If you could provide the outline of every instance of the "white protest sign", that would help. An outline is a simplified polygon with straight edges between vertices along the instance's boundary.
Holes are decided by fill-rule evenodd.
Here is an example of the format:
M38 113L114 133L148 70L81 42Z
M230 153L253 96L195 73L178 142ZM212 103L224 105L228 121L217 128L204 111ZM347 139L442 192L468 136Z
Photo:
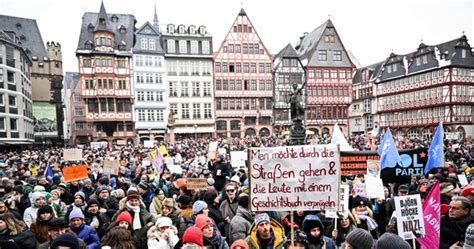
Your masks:
M104 162L103 169L103 173L110 176L111 175L118 175L119 167L120 167L120 163L118 160L114 160L106 159Z
M368 198L376 198L385 199L384 188L382 179L375 177L371 175L365 175L365 177L366 193Z
M154 140L144 140L144 147L147 148L153 148L154 146Z
M231 151L230 153L231 159L231 163L232 167L236 168L234 167L246 166L247 154L247 152L245 151Z
M349 212L349 186L347 185L340 185L339 194L340 199L339 200L339 207L336 211L335 209L327 210L326 211L325 217L332 218L337 218L337 211L345 217Z
M448 140L455 140L459 139L459 133L457 132L445 132L445 139Z
M69 161L78 161L83 160L82 153L82 149L65 149L63 152L64 160Z
M304 146L274 147L264 148L251 148L250 187L251 209L254 211L285 211L308 210L317 210L334 209L338 207L339 198L338 195L340 171L340 154L336 145L306 145Z
M151 165L151 161L149 160L143 160L142 162L142 166L145 167L147 167Z
M397 222L398 235L405 240L417 238L412 231L415 231L420 234L425 235L425 230L423 216L423 212L420 194L415 195L399 196L395 197L395 210Z
M215 142L210 142L209 145L208 156L208 160L215 159L217 158L218 148L218 142L214 141Z
M227 152L228 151L224 148L219 148L218 151L219 156L220 155L224 155L225 156Z
M465 174L459 174L458 176L457 174L460 183L462 187L463 186L468 185L470 184L468 182Z
M366 188L366 184L359 181L353 184L352 195L354 197L356 196L367 197L367 193Z

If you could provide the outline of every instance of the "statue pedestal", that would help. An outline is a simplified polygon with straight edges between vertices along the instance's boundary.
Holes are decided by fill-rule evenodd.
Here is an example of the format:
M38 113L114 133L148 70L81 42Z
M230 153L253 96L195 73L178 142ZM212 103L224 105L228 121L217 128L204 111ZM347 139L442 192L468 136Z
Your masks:
M293 124L290 129L290 136L289 141L290 145L303 145L305 144L306 132L305 128L301 119L297 118L293 120Z

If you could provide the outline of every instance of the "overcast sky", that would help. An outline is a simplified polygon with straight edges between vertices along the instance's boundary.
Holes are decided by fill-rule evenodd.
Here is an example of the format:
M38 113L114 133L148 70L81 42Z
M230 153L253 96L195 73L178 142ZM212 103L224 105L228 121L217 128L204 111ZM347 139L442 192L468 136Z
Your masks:
M156 0L158 17L161 24L171 23L189 25L204 25L213 36L214 50L217 50L239 12L242 5L267 49L274 55L290 42L294 46L299 37L305 32L310 32L330 17L346 49L353 53L362 66L371 64L385 59L392 51L399 54L415 51L421 41L428 45L433 45L460 37L464 31L470 41L471 46L474 46L473 37L474 9L472 0L397 0L393 1L379 0L306 0L174 0ZM78 71L75 50L77 46L83 12L98 12L101 0L0 0L0 14L36 19L44 42L51 41L60 42L62 46L64 71ZM107 13L134 14L137 21L137 29L146 21L152 21L155 0L104 0Z

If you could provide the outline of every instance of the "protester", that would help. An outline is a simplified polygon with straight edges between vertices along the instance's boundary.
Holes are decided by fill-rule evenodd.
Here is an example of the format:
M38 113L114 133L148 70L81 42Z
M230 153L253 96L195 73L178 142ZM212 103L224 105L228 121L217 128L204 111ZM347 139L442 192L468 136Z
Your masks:
M36 245L35 235L31 231L27 229L25 223L15 218L13 214L7 213L0 215L0 245L5 248L35 249Z
M52 249L66 248L73 249L80 249L79 242L77 237L71 234L66 234L59 235L52 243L50 247Z
M450 246L459 242L459 241L464 242L465 231L470 224L474 223L474 217L471 212L472 207L470 200L465 197L453 197L453 198L449 205L449 213L441 218L441 227L440 236L441 234L440 247L442 249L449 248Z
M36 239L39 244L41 244L45 242L49 239L48 230L48 222L52 219L54 218L53 210L50 206L46 205L41 207L38 210L37 217L36 221L32 224L30 229L32 233L36 236Z
M102 238L101 243L101 249L136 249L135 242L132 235L128 229L118 226L119 227L114 227L108 231L106 235Z
M236 214L233 218L230 223L229 234L227 235L231 244L236 241L245 239L249 233L253 223L254 217L250 209L249 196L246 194L241 194L238 199L238 208Z
M180 248L185 249L189 249L204 248L203 235L201 229L195 226L194 226L187 228L184 233L182 238L182 242L183 246Z
M335 243L332 239L327 237L323 235L325 228L323 224L317 215L310 214L310 215L305 216L304 221L303 219L302 229L306 234L309 246L312 249L318 249L322 248L329 249L335 249L336 247Z
M44 194L40 192L36 192L31 195L31 200L32 206L26 209L23 216L23 220L29 228L34 221L36 220L38 210L41 206L46 205Z
M360 228L356 228L347 235L344 244L346 244L350 246L350 248L357 249L372 249L373 245L374 245L374 241L371 234L366 230ZM344 246L341 248L345 248Z
M286 242L286 238L285 236L283 227L277 222L269 217L268 213L261 213L256 215L254 219L254 223L251 228L248 236L246 240L249 245L249 248L255 249L260 248L282 248Z
M229 247L226 241L225 240L218 231L216 231L213 223L210 218L202 214L196 217L196 222L195 226L199 228L202 231L204 244L207 247L222 249L228 249Z
M147 243L149 248L154 248L169 249L174 248L179 241L177 228L173 225L171 219L167 217L161 217L157 219L157 220L155 225L148 230L147 235L148 239Z
M84 215L80 209L73 209L69 215L70 226L72 231L76 234L78 238L82 239L86 244L88 249L98 249L100 245L100 240L95 229L95 228L85 224L84 221Z

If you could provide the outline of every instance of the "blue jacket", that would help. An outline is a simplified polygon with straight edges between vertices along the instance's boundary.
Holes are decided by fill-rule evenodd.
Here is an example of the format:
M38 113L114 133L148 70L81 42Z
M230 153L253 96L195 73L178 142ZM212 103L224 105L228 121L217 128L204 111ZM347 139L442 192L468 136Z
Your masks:
M308 238L309 244L309 248L321 248L321 242L324 241L325 247L327 249L336 249L336 245L334 241L330 238L325 236L323 236L324 230L325 229L323 224L319 217L316 215L312 215L310 214L305 217L303 221L302 227ZM315 238L316 237L311 236L310 231L311 230L316 227L320 228L321 233L319 237Z
M88 225L83 224L78 228L72 228L72 230L76 233L77 237L83 240L87 246L88 249L99 249L100 247L100 240L95 229L95 228L92 227Z

